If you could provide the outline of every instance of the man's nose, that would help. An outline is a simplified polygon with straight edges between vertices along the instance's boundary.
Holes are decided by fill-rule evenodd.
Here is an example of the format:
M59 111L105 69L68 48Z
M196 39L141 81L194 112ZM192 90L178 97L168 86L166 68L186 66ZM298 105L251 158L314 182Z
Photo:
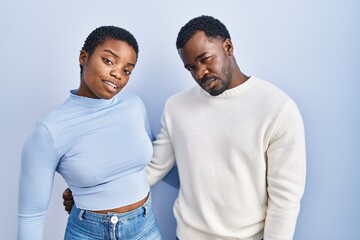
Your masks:
M196 79L197 81L201 81L202 78L209 73L207 69L204 67L199 67L197 72L196 73Z

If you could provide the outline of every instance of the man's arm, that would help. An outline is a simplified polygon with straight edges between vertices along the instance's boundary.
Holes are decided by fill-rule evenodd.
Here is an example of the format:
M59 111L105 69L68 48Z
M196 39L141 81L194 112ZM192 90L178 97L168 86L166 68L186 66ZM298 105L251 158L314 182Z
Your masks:
M169 134L166 122L166 115L165 113L166 109L166 105L161 121L161 128L160 132L157 136L155 141L153 143L153 155L152 159L150 163L147 167L147 171L148 181L151 186L160 180L174 167L175 163L175 156L173 148Z
M283 109L274 128L267 152L268 164L267 168L268 198L268 205L266 215L265 224L264 239L292 240L300 207L300 201L303 195L305 185L306 165L306 155L304 129L302 119L299 111L295 103L291 100Z

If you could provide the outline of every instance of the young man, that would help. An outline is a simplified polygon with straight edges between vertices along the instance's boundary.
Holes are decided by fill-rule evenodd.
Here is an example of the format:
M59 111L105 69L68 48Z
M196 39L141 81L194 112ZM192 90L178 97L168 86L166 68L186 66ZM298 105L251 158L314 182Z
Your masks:
M261 240L291 240L293 236L300 207L300 201L304 192L306 163L304 128L300 112L292 99L272 84L253 76L249 77L242 73L233 54L234 50L228 30L219 20L209 16L200 16L189 21L179 32L176 44L180 56L185 66L200 87L196 86L170 97L165 106L162 118L162 127L154 145L154 154L151 162L147 169L149 182L153 185L167 174L176 163L179 171L180 183L179 195L174 205L174 212L177 223L177 237L182 240L204 239Z
M174 205L174 212L177 223L177 237L182 240L197 239L237 239L258 240L263 238L267 240L277 239L290 240L293 236L305 183L305 144L302 118L296 105L292 99L270 83L255 77L249 77L242 73L234 56L234 47L227 29L219 20L209 16L200 16L189 21L179 32L176 43L179 54L186 68L200 87L196 86L170 97L165 106L162 118L162 128L154 144L154 156L148 168L148 177L151 185L161 179L177 162L180 180L179 195Z

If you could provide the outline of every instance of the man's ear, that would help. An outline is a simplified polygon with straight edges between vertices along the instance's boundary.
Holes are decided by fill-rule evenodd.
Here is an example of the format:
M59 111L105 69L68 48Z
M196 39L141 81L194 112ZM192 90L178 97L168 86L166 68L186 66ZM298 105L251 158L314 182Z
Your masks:
M82 50L81 49L79 56L79 62L81 66L85 64L88 58L88 53L86 51Z
M233 45L231 39L227 38L224 42L223 45L225 50L228 55L228 56L232 56L233 54Z

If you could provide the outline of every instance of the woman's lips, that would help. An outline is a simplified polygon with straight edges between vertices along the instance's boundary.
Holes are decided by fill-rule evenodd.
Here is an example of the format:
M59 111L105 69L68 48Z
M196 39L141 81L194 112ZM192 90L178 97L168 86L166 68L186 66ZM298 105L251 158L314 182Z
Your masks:
M104 80L103 83L104 83L106 88L110 91L112 92L116 92L118 88L118 86L111 82L106 80Z

